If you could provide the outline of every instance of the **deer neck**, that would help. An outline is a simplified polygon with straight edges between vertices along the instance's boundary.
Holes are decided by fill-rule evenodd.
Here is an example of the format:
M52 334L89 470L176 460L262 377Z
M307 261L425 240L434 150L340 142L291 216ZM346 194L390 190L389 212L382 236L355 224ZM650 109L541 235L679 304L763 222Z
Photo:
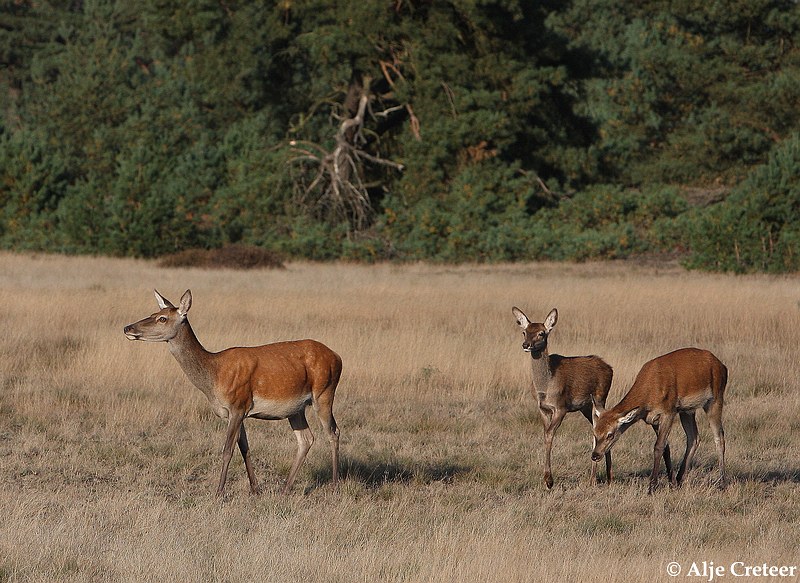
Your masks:
M184 372L191 382L206 395L210 394L214 386L214 377L210 362L211 354L200 344L187 319L181 326L175 337L167 342L171 353L176 359Z
M550 358L546 348L540 352L531 352L531 363L533 388L536 393L546 393L550 382L552 378L552 373L550 365Z

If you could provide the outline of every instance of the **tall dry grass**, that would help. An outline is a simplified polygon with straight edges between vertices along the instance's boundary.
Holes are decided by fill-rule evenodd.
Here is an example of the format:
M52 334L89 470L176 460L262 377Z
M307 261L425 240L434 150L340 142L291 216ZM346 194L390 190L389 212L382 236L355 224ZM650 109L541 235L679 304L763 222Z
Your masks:
M162 269L147 261L0 254L0 581L258 581L667 581L666 563L699 561L798 564L800 405L797 348L800 337L800 290L797 277L734 277L628 265L378 266L292 264L282 271L245 272ZM681 490L646 495L654 433L642 424L631 429L614 449L617 482L589 488L590 427L580 415L569 415L555 439L553 492L542 486L541 428L528 387L528 364L510 308L515 304L537 318L556 305L561 317L549 345L560 354L600 354L615 368L610 404L618 401L645 360L685 345L712 349L730 368L725 417L731 485L722 492L712 486L717 458L703 414L698 416L701 438L696 467ZM247 422L257 474L267 492L250 498L242 462L234 457L229 478L230 500L213 500L224 428L163 346L126 341L121 327L156 310L152 287L176 300L188 286L193 290L192 326L208 350L311 336L341 353L345 366L334 409L342 432L343 482L338 492L329 487L328 448L320 441L312 450L291 496L277 494L296 446L287 422ZM671 437L676 455L684 449L679 426Z

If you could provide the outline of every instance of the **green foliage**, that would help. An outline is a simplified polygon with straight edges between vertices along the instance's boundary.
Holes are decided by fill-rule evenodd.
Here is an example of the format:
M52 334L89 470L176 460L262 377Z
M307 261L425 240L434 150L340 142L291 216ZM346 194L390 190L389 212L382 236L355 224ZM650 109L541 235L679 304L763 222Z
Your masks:
M617 170L625 181L638 184L650 182L700 183L740 178L743 167L762 162L773 145L796 129L800 120L796 104L800 98L798 40L800 33L800 8L790 0L737 0L733 2L670 2L663 0L623 3L612 0L578 0L565 12L552 14L551 24L571 38L574 46L594 56L595 78L586 84L589 98L582 107L598 123L601 138L598 143L605 164Z
M529 256L526 240L530 219L526 211L526 198L533 195L531 185L526 183L526 179L512 168L502 167L494 159L465 167L451 182L448 191L405 208L401 200L393 198L387 201L383 219L388 240L396 241L394 251L397 257L406 259L424 257L442 261L466 261L517 260Z
M655 188L646 192L624 190L618 187L601 185L587 190L561 203L557 208L541 210L536 216L529 243L536 257L557 260L616 259L647 251L667 251L674 242L669 233L670 223L688 208L686 202L674 188Z
M779 181L792 173L790 137L800 131L800 10L793 0L739 0L728 2L574 0L457 2L453 0L331 3L302 0L281 3L197 0L192 2L91 0L5 3L0 11L0 221L0 247L152 257L184 250L244 243L310 259L478 261L611 258L686 248L689 232L693 266L743 271L796 269L796 234L782 217L792 190ZM711 185L730 186L732 200L708 209L690 209L680 192ZM361 95L369 99L363 120L345 130L356 114ZM347 210L350 194L362 198L364 215ZM721 234L729 221L737 222L731 245ZM749 200L742 192L757 185L764 194Z
M800 174L800 134L796 134L774 151L767 162L753 170L748 176L724 202L696 215L690 223L692 256L689 261L690 266L716 270L740 272L765 271L777 272L796 271L800 269L800 183L797 178Z
M60 200L69 188L69 174L63 159L49 150L46 137L40 131L19 131L0 135L0 243L5 247L24 249L44 248L55 243L50 239L54 234L55 213Z

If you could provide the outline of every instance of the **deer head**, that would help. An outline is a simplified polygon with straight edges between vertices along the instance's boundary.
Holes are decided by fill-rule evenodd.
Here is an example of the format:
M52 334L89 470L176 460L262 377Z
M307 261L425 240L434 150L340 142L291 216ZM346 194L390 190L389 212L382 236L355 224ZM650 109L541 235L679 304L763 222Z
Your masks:
M539 356L547 349L547 340L550 333L557 323L558 315L557 309L553 308L548 315L543 323L532 323L524 313L518 307L513 307L512 312L516 318L519 326L523 331L523 336L524 340L522 346L523 350L530 353L535 357Z
M135 323L125 326L124 333L129 340L138 340L154 342L164 341L168 342L174 338L186 320L187 314L192 302L191 290L187 290L183 295L177 308L156 290L154 292L160 310L153 314Z
M598 461L605 455L621 436L634 422L638 420L639 409L635 408L622 415L618 415L611 411L607 411L592 397L593 408L592 415L594 438L594 448L591 456L593 461Z

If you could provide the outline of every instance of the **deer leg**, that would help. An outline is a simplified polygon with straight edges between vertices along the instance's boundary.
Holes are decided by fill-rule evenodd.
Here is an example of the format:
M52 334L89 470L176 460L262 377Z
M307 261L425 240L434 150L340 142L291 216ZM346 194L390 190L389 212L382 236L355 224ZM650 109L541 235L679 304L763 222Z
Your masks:
M667 467L668 476L671 484L675 486L674 479L674 475L672 470L671 457L669 452L668 437L674 418L673 416L662 416L659 423L653 426L657 436L654 448L653 469L651 475L648 493L652 494L656 487L660 462L662 456Z
M562 422L566 412L566 410L556 409L553 410L550 423L545 428L544 434L545 450L545 467L544 478L547 488L551 489L553 485L553 481L551 469L551 452L555 433Z
M332 399L326 399L324 394L320 398L313 401L313 406L320 421L323 429L329 441L331 447L332 481L334 486L338 486L339 472L339 430L332 412Z
M725 443L724 430L722 422L722 403L715 399L710 405L706 406L705 410L714 435L714 439L718 454L719 460L719 477L720 487L724 488L726 483L724 458L725 454Z
M672 464L671 459L671 451L668 439L664 447L663 457L665 464L668 480L669 478L670 483L674 485L674 473ZM657 439L659 434L659 425L657 424L653 426Z
M228 421L228 425L226 433L226 440L223 449L221 474L216 496L220 497L224 496L224 492L228 469L231 459L234 445L240 433L240 428L243 428L243 419L244 417L242 413L229 411Z
M543 427L545 431L550 424L552 420L554 410L550 408L547 408L541 405L540 404L538 410L542 421Z
M295 480L299 468L305 459L309 450L313 444L314 438L313 434L309 428L304 411L301 411L289 417L289 422L297 440L298 446L296 453L295 458L283 490L284 494L288 493Z
M253 470L249 453L249 446L243 421L240 426L238 441L238 446L244 462L250 485L251 494L260 494L260 490Z
M611 459L611 450L609 449L605 455L605 459L607 482L610 484L612 480ZM592 485L596 484L597 462L592 461L590 480L590 484ZM593 425L592 415L592 411L591 407L587 409L582 409L581 412L591 425Z
M593 459L591 463L590 476L590 485L596 485L597 461L596 463ZM591 408L587 409L581 409L581 412L588 421L592 424L592 413Z
M690 468L696 451L699 444L699 438L694 411L681 411L679 414L681 423L686 435L686 448L685 455L677 475L677 484L682 484L685 477Z

